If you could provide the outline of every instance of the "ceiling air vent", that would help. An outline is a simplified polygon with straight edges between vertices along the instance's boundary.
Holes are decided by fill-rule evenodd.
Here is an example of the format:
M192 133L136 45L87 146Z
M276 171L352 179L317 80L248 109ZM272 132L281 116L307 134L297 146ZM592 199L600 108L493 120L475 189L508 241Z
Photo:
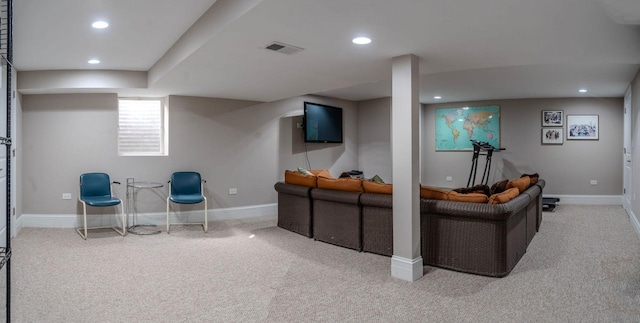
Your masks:
M291 45L286 44L277 42L273 42L269 44L264 48L284 54L293 54L303 50L303 48L298 47Z

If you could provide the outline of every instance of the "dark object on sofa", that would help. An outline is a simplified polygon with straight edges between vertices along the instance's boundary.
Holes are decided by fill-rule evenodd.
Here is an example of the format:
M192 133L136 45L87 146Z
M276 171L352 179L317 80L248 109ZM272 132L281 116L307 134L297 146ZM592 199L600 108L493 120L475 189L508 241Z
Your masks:
M493 184L490 189L490 194L498 194L504 192L509 181L508 179L504 179L506 180L499 181Z
M361 193L317 188L311 190L312 206L313 239L357 250L362 250L361 237L361 215L359 202L359 198Z
M463 194L474 193L479 193L487 195L489 197L491 194L491 190L489 186L484 184L478 184L476 185L471 187L459 188L453 189L453 191Z
M310 195L311 188L303 186L288 184L281 182L277 182L274 187L278 193L278 218L277 225L282 228L295 232L310 238L313 237L312 224L312 203Z
M374 253L387 256L393 256L393 227L392 204L392 195L368 193L362 193L360 196L360 201L362 208L362 251Z

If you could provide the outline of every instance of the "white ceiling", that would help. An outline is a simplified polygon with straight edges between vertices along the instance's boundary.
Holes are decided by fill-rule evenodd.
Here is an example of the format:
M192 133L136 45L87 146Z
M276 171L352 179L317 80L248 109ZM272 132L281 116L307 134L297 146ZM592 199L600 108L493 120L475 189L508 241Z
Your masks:
M392 0L113 0L14 0L14 66L20 71L52 71L83 70L119 70L148 72L146 89L92 88L94 92L118 92L122 95L188 95L266 101L271 101L307 94L317 94L353 100L362 100L391 96L391 58L412 53L421 58L420 102L434 103L433 95L441 95L444 102L515 98L565 97L621 97L640 66L640 0ZM25 93L64 93L89 91L64 85L38 88L22 85L18 74L19 89ZM265 49L273 40L304 48L300 53L286 55ZM365 47L351 44L352 37L367 35L374 41ZM111 22L109 29L97 30L90 27L92 21L99 18ZM87 64L87 60L96 57L103 61L98 67ZM584 87L590 92L580 95L577 90Z

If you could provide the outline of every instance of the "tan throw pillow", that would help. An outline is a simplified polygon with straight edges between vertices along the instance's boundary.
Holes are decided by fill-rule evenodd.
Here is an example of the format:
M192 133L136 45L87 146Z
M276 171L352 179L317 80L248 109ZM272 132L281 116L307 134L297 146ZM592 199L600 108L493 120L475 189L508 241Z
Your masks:
M383 194L387 194L391 195L392 193L392 184L382 184L374 182L368 181L362 181L362 185L364 190L364 192L371 193Z
M297 171L285 170L285 183L309 187L316 187L317 183L317 177L312 175L305 175Z
M505 203L518 196L519 195L519 191L518 189L514 187L504 191L500 193L494 194L489 198L488 204L500 204Z
M333 178L329 171L327 170L311 170L311 174L312 172L315 176L329 178Z
M422 198L429 199L443 200L447 200L447 196L450 191L438 188L427 186L421 186L420 189L420 195Z
M362 180L358 179L346 178L333 179L322 177L317 177L317 186L318 188L338 190L344 191L359 192L363 192L362 185Z
M447 196L447 200L452 201L466 202L477 203L487 203L489 198L487 195L480 193L472 193L462 194L454 191L450 191Z
M509 181L505 189L509 189L514 187L518 189L520 193L524 192L530 185L531 181L530 181L529 177L522 177L517 179L511 180Z

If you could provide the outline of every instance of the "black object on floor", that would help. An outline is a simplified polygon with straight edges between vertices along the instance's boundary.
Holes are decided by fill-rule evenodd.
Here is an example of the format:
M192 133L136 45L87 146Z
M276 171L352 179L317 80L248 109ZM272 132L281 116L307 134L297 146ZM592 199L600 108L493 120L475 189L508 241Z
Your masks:
M560 201L560 198L550 197L549 197L541 199L543 200L543 211L553 212L556 206L556 203Z

